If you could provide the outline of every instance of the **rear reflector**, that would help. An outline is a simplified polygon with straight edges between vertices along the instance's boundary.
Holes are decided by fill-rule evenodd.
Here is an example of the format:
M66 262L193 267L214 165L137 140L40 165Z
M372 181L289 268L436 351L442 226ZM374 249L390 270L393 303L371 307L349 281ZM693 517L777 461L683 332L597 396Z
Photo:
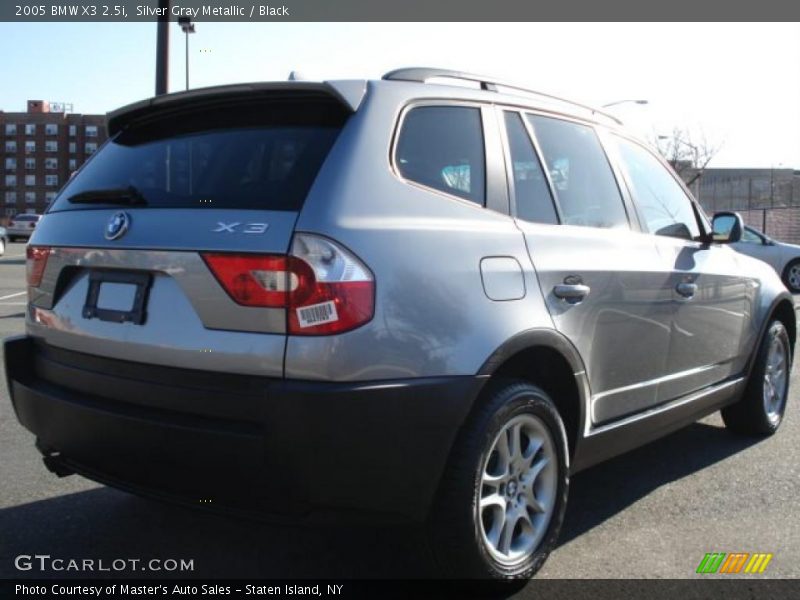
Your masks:
M51 249L43 246L32 246L28 245L26 249L26 270L27 282L29 286L36 287L40 285Z
M312 234L295 234L290 256L272 255L207 253L202 256L217 279L232 299L239 304L246 306L287 309L287 332L294 335L329 335L354 329L370 321L374 313L374 279L368 268L353 254L334 241Z

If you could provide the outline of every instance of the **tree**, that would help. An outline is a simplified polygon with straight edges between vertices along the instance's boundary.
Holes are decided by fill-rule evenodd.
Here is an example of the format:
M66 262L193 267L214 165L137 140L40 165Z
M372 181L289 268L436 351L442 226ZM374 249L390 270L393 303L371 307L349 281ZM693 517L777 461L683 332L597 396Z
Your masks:
M699 139L694 139L689 131L676 126L670 135L655 135L655 146L686 184L690 186L700 178L710 162L721 149L721 145L710 143L702 132Z

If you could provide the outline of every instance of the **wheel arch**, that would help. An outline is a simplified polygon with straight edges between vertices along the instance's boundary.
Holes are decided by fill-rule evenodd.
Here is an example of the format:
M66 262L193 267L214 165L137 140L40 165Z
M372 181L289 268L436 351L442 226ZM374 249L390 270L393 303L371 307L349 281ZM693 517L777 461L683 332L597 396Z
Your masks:
M782 322L786 328L789 336L792 358L795 352L797 329L797 322L793 297L787 292L779 294L772 304L769 310L765 312L766 316L760 326L760 330L756 343L751 351L746 370L748 377L750 374L755 364L759 349L766 334L769 323L776 319Z
M564 421L571 457L573 457L585 430L589 400L591 396L584 363L577 350L566 337L554 330L546 329L532 329L520 333L510 338L493 352L479 370L478 375L489 379L504 378L514 378L526 380L541 387L551 396ZM477 409L481 401L480 396L471 410Z

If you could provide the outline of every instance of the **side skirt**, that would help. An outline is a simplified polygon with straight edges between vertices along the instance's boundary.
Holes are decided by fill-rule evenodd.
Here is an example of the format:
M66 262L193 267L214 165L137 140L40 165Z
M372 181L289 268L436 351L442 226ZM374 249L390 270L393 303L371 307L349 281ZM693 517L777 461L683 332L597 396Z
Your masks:
M746 378L741 377L736 379L726 381L638 414L594 428L590 428L578 442L571 470L574 473L673 432L702 418L738 400L745 388Z

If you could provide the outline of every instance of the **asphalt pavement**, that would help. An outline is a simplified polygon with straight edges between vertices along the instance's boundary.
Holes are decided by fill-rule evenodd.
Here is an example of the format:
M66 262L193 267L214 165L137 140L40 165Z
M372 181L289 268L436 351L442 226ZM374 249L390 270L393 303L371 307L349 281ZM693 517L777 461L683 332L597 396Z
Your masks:
M755 577L800 578L800 412L797 372L795 368L786 419L777 435L767 439L740 438L727 432L717 414L658 441L574 476L561 541L538 576L544 578L695 578L698 564L707 552L768 552L774 555L765 573ZM188 577L345 578L380 577L417 578L435 575L422 533L412 528L306 527L267 524L172 506L133 496L75 476L59 479L44 468L32 436L16 422L4 381L0 386L0 578L41 576L14 568L15 557L24 554L47 554L53 557L115 560L120 558L193 560L194 571L179 574ZM24 245L11 243L0 263L0 338L24 332ZM60 572L50 576L87 576L80 573Z

